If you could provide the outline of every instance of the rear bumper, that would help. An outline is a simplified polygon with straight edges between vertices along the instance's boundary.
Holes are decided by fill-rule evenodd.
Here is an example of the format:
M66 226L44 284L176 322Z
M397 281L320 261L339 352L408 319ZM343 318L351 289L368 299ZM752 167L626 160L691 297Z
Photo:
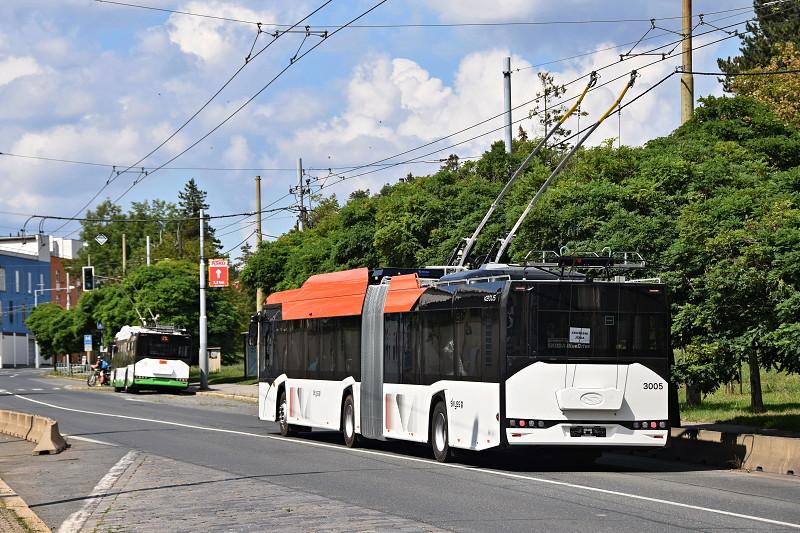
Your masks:
M535 429L523 428L505 428L508 446L529 445L588 446L613 447L617 446L624 447L628 446L639 447L666 447L670 430L632 430L616 424L596 424L596 426L605 428L606 437L594 437L588 436L574 437L570 436L570 428L575 424L559 424L548 428Z
M166 378L136 378L134 381L134 385L140 387L144 386L149 387L160 387L176 389L186 389L188 386L188 381L180 381L176 379Z

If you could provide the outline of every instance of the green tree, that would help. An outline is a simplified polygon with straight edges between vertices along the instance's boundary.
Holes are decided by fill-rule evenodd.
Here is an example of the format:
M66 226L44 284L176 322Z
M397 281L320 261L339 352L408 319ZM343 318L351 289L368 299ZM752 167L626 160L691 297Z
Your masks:
M800 46L800 2L793 0L786 2L774 2L770 0L754 0L753 5L755 13L755 20L747 23L744 33L740 36L741 42L740 51L741 55L731 58L717 60L720 70L728 74L734 74L749 71L756 68L768 66L773 58L778 54L779 47L784 43L793 43ZM723 80L723 84L726 91L732 91L732 78L728 77Z

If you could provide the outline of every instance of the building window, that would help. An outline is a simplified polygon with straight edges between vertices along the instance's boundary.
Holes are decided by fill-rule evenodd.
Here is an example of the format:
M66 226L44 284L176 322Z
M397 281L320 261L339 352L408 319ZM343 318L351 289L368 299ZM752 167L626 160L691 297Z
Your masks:
M55 288L57 289L61 289L61 272L60 270L56 270L56 284Z
M28 287L27 290L28 294L32 294L33 290L32 283L32 273L28 271L27 276L27 283Z
M13 324L14 320L14 316L15 312L14 308L14 304L12 300L9 300L8 310L9 322L11 324Z
M20 272L19 270L15 270L15 289L16 293L20 293Z
M2 324L3 316L3 308L2 301L0 301L0 325Z
M0 268L0 291L6 291L6 273L5 268Z
M44 274L40 273L39 275L39 279L38 288L40 289L44 289Z

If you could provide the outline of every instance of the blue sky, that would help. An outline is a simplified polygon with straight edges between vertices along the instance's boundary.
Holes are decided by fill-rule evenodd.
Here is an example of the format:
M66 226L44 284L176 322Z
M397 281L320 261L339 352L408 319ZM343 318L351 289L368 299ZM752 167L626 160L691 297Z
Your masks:
M369 163L415 147L499 113L502 109L502 58L511 55L513 104L529 101L539 89L536 73L548 69L562 84L603 65L601 83L656 59L649 56L618 63L620 48L537 67L541 63L637 40L649 29L652 17L660 28L680 32L680 11L680 0L631 1L545 0L390 0L361 20L360 24L479 23L615 19L643 19L635 22L498 26L345 29L330 38L292 67L233 119L168 166L173 167L260 168L264 171L161 169L138 182L119 202L160 198L175 201L184 183L192 177L208 192L212 215L253 210L254 174L262 174L264 203L283 208L294 201L285 195L297 179L296 162L302 156L305 168L322 169ZM256 26L81 0L5 0L0 7L0 152L128 166L158 146L242 65L256 34ZM16 232L30 213L71 216L113 176L111 168L0 156L0 233ZM284 68L301 45L303 35L286 34L248 64L219 97L169 143L139 165L157 168L204 135ZM615 137L621 125L622 143L636 145L671 131L679 122L678 78L674 76L624 112L620 125L614 118L597 132L589 144ZM265 23L293 24L324 1L131 0L138 4ZM423 174L437 169L436 163L412 163L339 182L330 178L323 193L345 198L355 187L376 190L408 173ZM719 26L745 21L753 11L711 12L748 7L748 2L694 0L694 12ZM341 24L371 7L375 2L335 0L308 21L313 28ZM695 51L694 70L716 70L716 57L736 54L739 42L736 37ZM422 159L428 161L455 152L462 156L477 156L502 135L499 131ZM675 59L644 68L631 95L635 96L675 69ZM595 117L612 101L622 81L592 93L583 107ZM230 249L253 233L253 218L244 218L223 232L223 246ZM264 232L275 236L292 227L293 214L284 210L264 218ZM131 172L114 179L93 203L122 195L139 175ZM401 159L418 156L500 126L496 121ZM695 79L696 96L722 93L714 77ZM726 36L720 31L695 38L695 47ZM645 43L650 48L677 38L668 34ZM302 44L301 53L321 40L312 35ZM536 123L524 119L520 125L535 134ZM531 106L523 106L513 117L523 119ZM255 50L273 39L262 33ZM568 97L583 87L579 83L569 86ZM309 170L311 176L322 178L327 170ZM68 235L78 227L74 223L59 233ZM55 230L59 224L47 222L44 230ZM699 26L697 33L713 29Z

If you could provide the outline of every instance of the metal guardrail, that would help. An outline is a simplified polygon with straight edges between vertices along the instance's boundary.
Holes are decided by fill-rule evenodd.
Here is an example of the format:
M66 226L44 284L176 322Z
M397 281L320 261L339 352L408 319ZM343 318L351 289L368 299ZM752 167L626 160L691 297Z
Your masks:
M61 374L75 376L75 375L84 376L88 375L92 372L91 365L87 364L85 365L77 364L73 364L68 366L63 364L56 364L54 372Z

